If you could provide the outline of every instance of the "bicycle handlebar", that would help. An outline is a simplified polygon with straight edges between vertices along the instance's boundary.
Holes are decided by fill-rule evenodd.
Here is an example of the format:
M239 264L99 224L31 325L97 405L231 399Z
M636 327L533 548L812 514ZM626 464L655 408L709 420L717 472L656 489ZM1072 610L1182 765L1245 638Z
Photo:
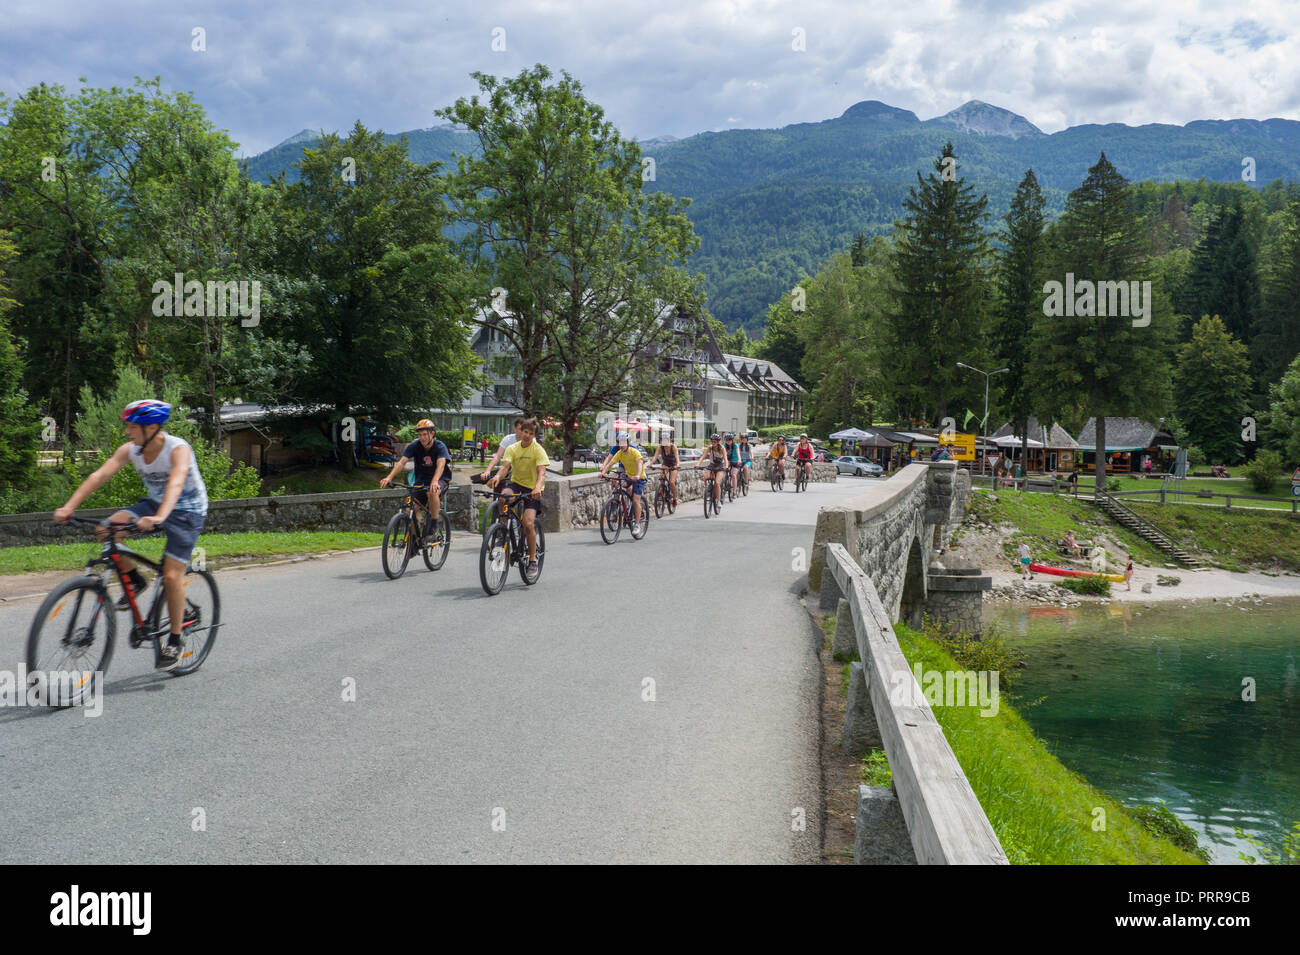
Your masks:
M119 523L112 523L110 517L96 520L79 517L74 514L68 518L66 523L71 524L98 528L100 527L129 532L136 530L138 524L137 520Z

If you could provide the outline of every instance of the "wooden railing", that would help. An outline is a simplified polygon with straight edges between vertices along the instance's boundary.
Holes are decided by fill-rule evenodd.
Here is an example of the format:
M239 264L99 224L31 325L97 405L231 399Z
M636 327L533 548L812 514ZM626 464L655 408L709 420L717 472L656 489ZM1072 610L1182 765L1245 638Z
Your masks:
M892 630L892 624L869 578L840 543L831 543L827 545L825 573L832 574L840 594L849 602L859 654L868 679L869 695L917 862L921 864L1009 864L997 837L917 683Z

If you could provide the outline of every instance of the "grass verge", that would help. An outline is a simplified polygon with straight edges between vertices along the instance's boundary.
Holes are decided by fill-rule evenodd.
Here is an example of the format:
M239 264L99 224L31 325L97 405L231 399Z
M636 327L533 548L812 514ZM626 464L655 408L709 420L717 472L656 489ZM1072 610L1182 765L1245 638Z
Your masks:
M1003 699L995 716L983 718L977 706L934 707L935 715L1012 864L1196 864L1200 859L1150 831L1120 805L1061 764L1012 707ZM901 625L894 625L901 648L910 664L920 663L927 670L947 671L964 669L935 643Z
M199 541L209 565L231 564L250 559L268 560L309 554L379 545L382 541L382 532L303 531L278 533L258 532L201 535ZM98 545L91 540L75 543L5 547L0 549L0 574L10 574L62 570L74 573L84 567L86 560L98 552ZM160 536L128 541L130 547L150 559L160 559L166 538Z

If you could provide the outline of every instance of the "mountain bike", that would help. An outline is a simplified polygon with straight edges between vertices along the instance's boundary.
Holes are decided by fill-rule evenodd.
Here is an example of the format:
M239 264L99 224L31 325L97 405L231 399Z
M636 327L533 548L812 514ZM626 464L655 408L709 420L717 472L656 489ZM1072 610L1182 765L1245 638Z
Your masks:
M657 518L662 518L665 511L670 514L675 513L676 505L672 492L668 469L660 467L655 469L659 472L659 476L654 497L654 511Z
M409 561L419 552L429 570L437 572L445 563L451 539L449 512L442 501L433 540L425 540L424 535L429 526L430 519L424 507L417 507L412 492L428 489L424 484L406 487L403 502L386 527L381 548L381 561L385 574L391 579L396 579L403 575Z
M641 503L641 521L634 520L634 502L629 480L624 474L607 476L603 479L615 483L610 496L603 506L600 519L600 530L602 538L607 545L615 543L623 527L628 527L634 540L642 539L648 530L649 522L649 511L645 499Z
M747 496L750 482L749 477L749 463L742 461L738 473L738 485L742 496Z
M795 489L797 493L806 489L808 484L808 472L811 466L811 462L803 461L797 462L796 483Z
M735 491L734 467L728 462L723 480L722 492L721 496L729 503L734 501Z
M780 462L773 458L769 467L769 473L771 488L774 491L779 491L783 489L784 479L784 469Z
M493 498L496 517L484 535L481 546L479 567L481 584L486 593L493 596L501 591L509 574L511 564L518 565L520 577L530 587L540 579L545 553L545 535L540 520L535 517L534 527L536 535L536 571L530 574L528 567L527 537L521 515L525 499L521 494L505 495L498 489L491 491L473 491L475 495Z
M709 518L711 514L715 516L720 514L720 503L714 478L714 471L710 469L705 469L707 473L705 480L705 486L703 495L705 518Z
M151 644L156 658L171 629L162 572L162 561L153 561L114 540L119 533L129 534L137 529L136 522L117 524L74 517L68 522L84 526L111 528L113 533L105 537L100 554L87 562L84 574L61 583L48 594L35 615L27 642L28 673L60 674L60 706L76 706L84 701L93 673L106 674L114 649L117 625L115 609L106 578L115 574L125 596L133 619L128 638L133 649ZM204 662L215 641L220 624L220 599L212 573L191 566L182 581L185 591L180 664L168 672L178 676L194 672ZM142 611L136 590L126 575L123 557L150 568L156 573L153 597L147 611Z

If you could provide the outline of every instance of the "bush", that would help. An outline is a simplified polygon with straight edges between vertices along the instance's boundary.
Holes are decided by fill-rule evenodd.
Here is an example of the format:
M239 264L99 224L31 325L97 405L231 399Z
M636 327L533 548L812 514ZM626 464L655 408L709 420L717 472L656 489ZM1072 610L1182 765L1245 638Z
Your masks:
M1111 477L1106 480L1106 491L1116 492L1122 490L1122 482L1120 478L1116 477Z
M1111 581L1104 577L1088 577L1086 578L1064 578L1057 582L1058 586L1079 594L1106 596L1110 593Z
M999 682L1005 688L1009 688L1015 681L1015 672L1024 667L1024 656L1021 650L1007 644L1005 633L993 626L979 638L965 631L955 632L942 628L926 614L923 618L920 633L940 645L957 663L968 669L978 671L996 671L999 675Z
M81 414L77 417L75 449L93 451L92 455L72 461L68 470L72 486L76 486L107 460L125 440L120 412L129 402L155 394L155 390L133 366L126 366L119 371L113 389L103 396L96 395L85 385L80 394ZM190 442L210 500L257 497L261 490L261 479L255 470L242 463L233 466L230 460L199 433L198 427L187 418L188 410L180 404L179 387L174 383L165 383L159 398L173 405L172 414L163 430ZM130 506L147 494L134 467L123 468L84 503L86 508Z
M1185 449L1187 453L1187 460L1189 467L1202 467L1206 462L1206 455L1200 448L1194 445L1188 445Z
M1243 470L1253 489L1260 494L1267 494L1271 492L1282 475L1283 461L1279 452L1271 450L1260 450L1252 461L1245 465Z
M1179 848L1197 856L1207 863L1211 861L1208 850L1199 846L1195 832L1179 820L1164 804L1156 806L1125 807L1125 812L1142 826L1145 830L1153 835L1166 838Z

